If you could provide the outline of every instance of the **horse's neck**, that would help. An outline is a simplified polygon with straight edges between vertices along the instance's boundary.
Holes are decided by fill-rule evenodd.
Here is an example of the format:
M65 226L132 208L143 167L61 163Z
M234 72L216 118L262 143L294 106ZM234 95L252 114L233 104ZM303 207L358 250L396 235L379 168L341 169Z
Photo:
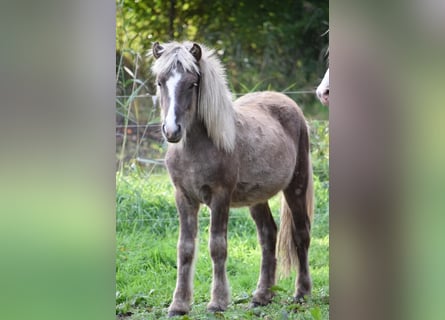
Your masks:
M187 147L194 147L198 144L205 142L206 144L210 142L213 144L213 143L209 137L207 130L202 120L201 120L196 117L192 123L189 127L186 133L186 136L184 146Z

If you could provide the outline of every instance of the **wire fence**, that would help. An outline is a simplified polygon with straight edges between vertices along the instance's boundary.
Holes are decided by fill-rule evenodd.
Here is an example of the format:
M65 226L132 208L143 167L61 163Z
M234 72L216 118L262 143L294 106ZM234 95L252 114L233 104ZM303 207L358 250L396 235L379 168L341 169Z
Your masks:
M178 221L178 217L174 217L176 218L153 218L133 219L116 219L116 222L120 223L125 222L141 223L150 222L157 222L155 223L162 222L174 222ZM249 215L247 214L231 214L229 219L249 219ZM210 221L211 217L209 216L203 216L201 215L198 217L199 221Z
M170 218L140 218L124 219L120 218L116 219L116 223L123 223L127 222L136 223L151 223L174 222L178 222L178 217L172 217ZM246 206L245 211L247 212L238 212L234 213L231 207L229 219L233 220L246 220L250 221L250 215ZM211 219L210 215L206 215L204 216L201 214L203 210L209 210L201 208L200 210L200 214L198 218L199 222L210 221ZM314 208L315 214L319 214L318 210ZM274 212L271 213L275 216ZM239 208L236 210L240 210Z
M140 164L145 165L153 165L158 166L165 167L165 162L163 157L152 158L148 158L143 156L144 150L141 146L144 140L144 133L147 131L141 131L141 137L138 137L136 141L126 141L127 146L132 143L136 145L136 150L132 151L134 152L128 151L131 156L130 158ZM159 123L157 124L135 125L127 125L129 126L121 125L116 125L116 128L125 129L139 129L137 128L147 129L147 127L157 127L161 128ZM314 168L313 173L319 175L325 172L322 170L318 170ZM121 132L116 132L116 136L122 136L125 134ZM156 143L161 146L163 145L163 141L157 141ZM327 122L327 120L312 120L314 121L323 122ZM158 155L163 155L162 152ZM165 151L163 147L160 148Z

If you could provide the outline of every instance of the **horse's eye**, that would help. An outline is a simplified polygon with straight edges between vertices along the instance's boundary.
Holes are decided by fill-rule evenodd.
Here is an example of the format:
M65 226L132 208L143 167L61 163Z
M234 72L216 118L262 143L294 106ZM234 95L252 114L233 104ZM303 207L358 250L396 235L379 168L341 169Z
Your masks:
M198 85L199 84L195 82L193 83L189 86L189 89L192 89L193 87L197 87Z
M158 87L162 87L162 85L160 81L157 82Z

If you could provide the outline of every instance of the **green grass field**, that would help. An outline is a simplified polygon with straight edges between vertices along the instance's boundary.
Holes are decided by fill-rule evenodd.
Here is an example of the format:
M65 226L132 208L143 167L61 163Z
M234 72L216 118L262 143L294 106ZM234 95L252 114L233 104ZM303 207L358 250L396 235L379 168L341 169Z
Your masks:
M293 300L295 272L287 279L279 279L275 288L276 294L270 305L253 309L247 308L258 279L261 254L254 223L247 208L231 210L229 223L227 271L231 288L232 301L226 312L211 314L206 311L206 306L210 298L211 271L211 262L208 249L209 210L204 206L200 209L198 250L194 284L194 300L191 313L178 319L329 319L329 221L328 198L329 183L327 179L327 132L323 136L324 127L315 126L312 133L321 135L314 139L317 143L312 154L314 164L316 205L309 256L313 287L312 295L304 305L293 304ZM166 172L148 174L135 168L124 174L117 173L117 204L116 213L117 217L116 230L117 243L116 254L116 314L119 319L166 319L168 307L171 301L176 279L176 245L178 233L178 221L173 195L174 191ZM279 204L281 195L277 195L269 202L276 221L279 224ZM319 146L326 142L322 153Z

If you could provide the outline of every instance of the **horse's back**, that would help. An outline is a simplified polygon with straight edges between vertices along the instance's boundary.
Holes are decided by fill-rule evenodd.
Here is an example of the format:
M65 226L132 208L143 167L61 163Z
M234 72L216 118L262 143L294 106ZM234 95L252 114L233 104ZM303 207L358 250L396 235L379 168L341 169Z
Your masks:
M270 124L273 122L271 119L277 120L290 137L297 139L302 126L306 126L306 122L302 111L295 101L284 94L278 92L268 91L264 91L262 92L256 92L247 94L235 100L234 107L237 112L240 119L252 117L259 122L266 121Z
M254 92L248 93L240 97L234 101L235 109L246 105L260 104L271 105L297 105L294 101L286 95L282 93L273 91L261 91L259 92Z

